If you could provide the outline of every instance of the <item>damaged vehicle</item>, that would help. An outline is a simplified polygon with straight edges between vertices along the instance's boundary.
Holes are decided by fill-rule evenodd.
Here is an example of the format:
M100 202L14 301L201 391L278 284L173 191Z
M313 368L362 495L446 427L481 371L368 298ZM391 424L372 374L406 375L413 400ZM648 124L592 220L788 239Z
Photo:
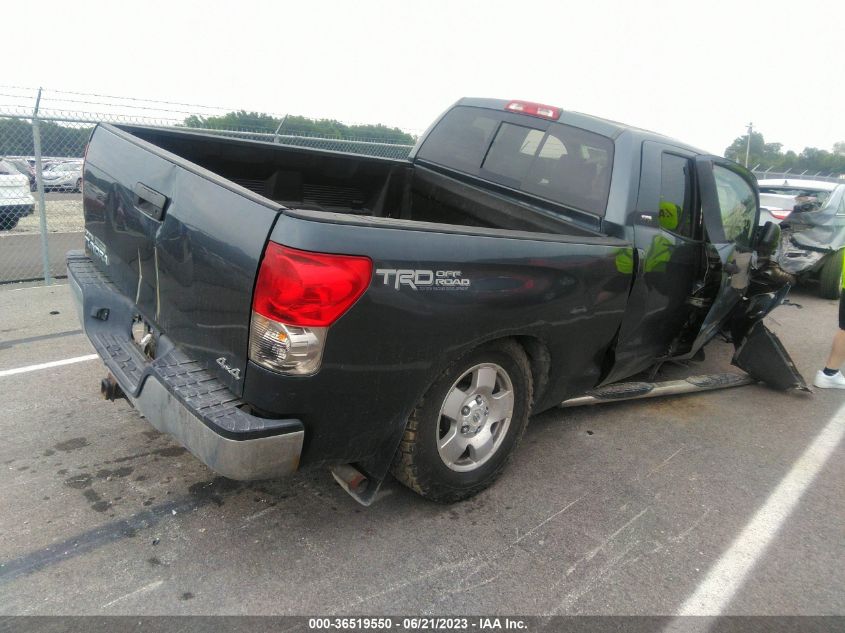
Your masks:
M845 183L840 184L825 182L794 180L790 181L764 181L759 182L762 200L766 195L793 196L794 204L792 210L781 222L782 242L775 258L778 267L786 274L785 279L793 285L810 281L818 282L819 296L828 299L838 299L842 291L843 258L845 254Z
M759 204L755 178L743 167L664 136L560 108L522 101L462 99L444 113L420 139L407 160L376 158L171 129L101 124L92 132L83 172L86 250L68 253L69 280L86 334L109 370L100 387L107 398L126 397L155 428L170 434L212 469L235 480L280 477L306 467L326 466L357 501L368 505L389 473L424 497L445 503L464 499L489 486L504 469L533 414L557 407L735 386L759 379L778 389L805 388L804 381L762 318L782 302L790 286L771 272L771 256L781 238L777 224L758 227ZM624 380L669 361L692 359L720 332L736 345L735 364L747 372L697 376L670 384Z
M767 221L779 223L785 219L799 206L811 204L820 205L824 203L837 184L829 182L799 179L758 179L758 186L761 211L759 224L763 225Z

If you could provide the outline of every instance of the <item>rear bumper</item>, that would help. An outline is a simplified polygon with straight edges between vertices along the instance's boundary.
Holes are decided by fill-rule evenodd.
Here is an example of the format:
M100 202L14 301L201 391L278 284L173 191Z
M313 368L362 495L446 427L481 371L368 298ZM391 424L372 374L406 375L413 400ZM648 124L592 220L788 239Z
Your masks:
M251 415L242 410L243 402L235 396L211 373L173 346L164 335L160 337L158 347L161 351L155 360L147 360L131 338L132 321L136 313L132 302L98 271L88 256L80 251L71 251L67 258L69 282L85 333L131 403L157 429L171 435L211 469L231 479L248 480L282 477L298 469L305 429L299 419L267 419Z

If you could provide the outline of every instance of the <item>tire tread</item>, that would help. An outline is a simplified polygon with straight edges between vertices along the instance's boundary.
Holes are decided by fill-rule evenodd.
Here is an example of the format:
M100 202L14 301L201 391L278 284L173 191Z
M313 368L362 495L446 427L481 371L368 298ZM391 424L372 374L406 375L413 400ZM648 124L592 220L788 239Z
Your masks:
M517 432L513 446L509 454L487 479L472 487L461 489L448 489L429 485L420 477L416 452L418 431L425 406L431 390L443 377L449 375L464 359L469 352L448 365L424 394L410 414L403 436L391 467L391 471L395 478L415 492L428 499L442 503L452 503L471 497L493 484L510 461L524 434L530 414L530 409ZM527 403L533 403L533 380L529 361L522 347L515 341L507 339L496 343L497 349L509 353L523 371L526 378L528 392Z
M829 299L838 299L842 291L842 273L843 251L838 250L828 256L828 260L823 265L819 275L819 291L822 298Z

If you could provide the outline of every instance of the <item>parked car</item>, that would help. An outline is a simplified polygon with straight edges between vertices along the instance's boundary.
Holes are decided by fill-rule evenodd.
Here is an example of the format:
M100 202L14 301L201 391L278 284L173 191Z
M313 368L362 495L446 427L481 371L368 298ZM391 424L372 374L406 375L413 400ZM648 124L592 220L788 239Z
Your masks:
M45 191L63 190L68 191L80 192L82 187L82 161L69 161L52 165L52 166L42 172Z
M755 378L782 389L805 386L784 349L760 319L782 301L789 286L766 274L766 259L781 238L776 224L759 229L756 180L745 168L660 135L554 107L519 101L462 99L437 120L406 160L378 158L161 128L97 125L90 140L84 171L85 250L68 253L69 279L85 332L110 372L100 386L107 398L125 396L157 429L171 434L209 467L234 480L279 477L305 466L328 465L339 482L360 502L369 504L388 472L421 495L444 503L467 498L489 485L502 471L524 432L529 416L579 396L606 401L651 395L653 383L619 382L668 360L691 359L722 330L729 331L738 350L734 362ZM737 374L689 378L684 390L736 386Z
M790 275L792 283L804 283L810 280L818 281L820 294L823 298L837 299L842 291L843 258L845 254L845 184L827 183L816 183L815 187L803 186L790 190L789 194L796 193L794 210L781 222L782 234L782 244L777 256L777 264L782 270Z
M34 191L36 188L36 180L35 171L26 159L22 158L18 158L6 157L5 160L14 166L18 171L18 172L27 177L30 185L30 191Z
M812 199L823 202L836 185L830 182L799 179L764 179L758 181L761 209L760 224L770 221L778 223L784 220L793 210L795 205L804 203Z
M786 194L766 193L760 192L760 215L759 224L763 225L767 222L780 223L792 212L797 200L794 195Z
M31 194L28 179L10 162L4 159L0 159L0 230L10 230L18 224L19 219L33 213L34 207L34 200Z

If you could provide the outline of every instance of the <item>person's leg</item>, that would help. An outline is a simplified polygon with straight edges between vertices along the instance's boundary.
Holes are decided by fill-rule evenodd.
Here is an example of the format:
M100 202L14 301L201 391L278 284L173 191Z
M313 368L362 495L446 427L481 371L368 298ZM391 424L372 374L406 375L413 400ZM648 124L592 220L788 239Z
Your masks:
M838 370L845 362L845 330L839 329L834 337L832 347L826 363L825 369Z
M813 384L817 387L822 388L832 388L845 389L845 376L839 371L841 366L845 363L845 291L843 291L839 305L839 329L835 334L830 352L824 369L817 372L816 377Z

